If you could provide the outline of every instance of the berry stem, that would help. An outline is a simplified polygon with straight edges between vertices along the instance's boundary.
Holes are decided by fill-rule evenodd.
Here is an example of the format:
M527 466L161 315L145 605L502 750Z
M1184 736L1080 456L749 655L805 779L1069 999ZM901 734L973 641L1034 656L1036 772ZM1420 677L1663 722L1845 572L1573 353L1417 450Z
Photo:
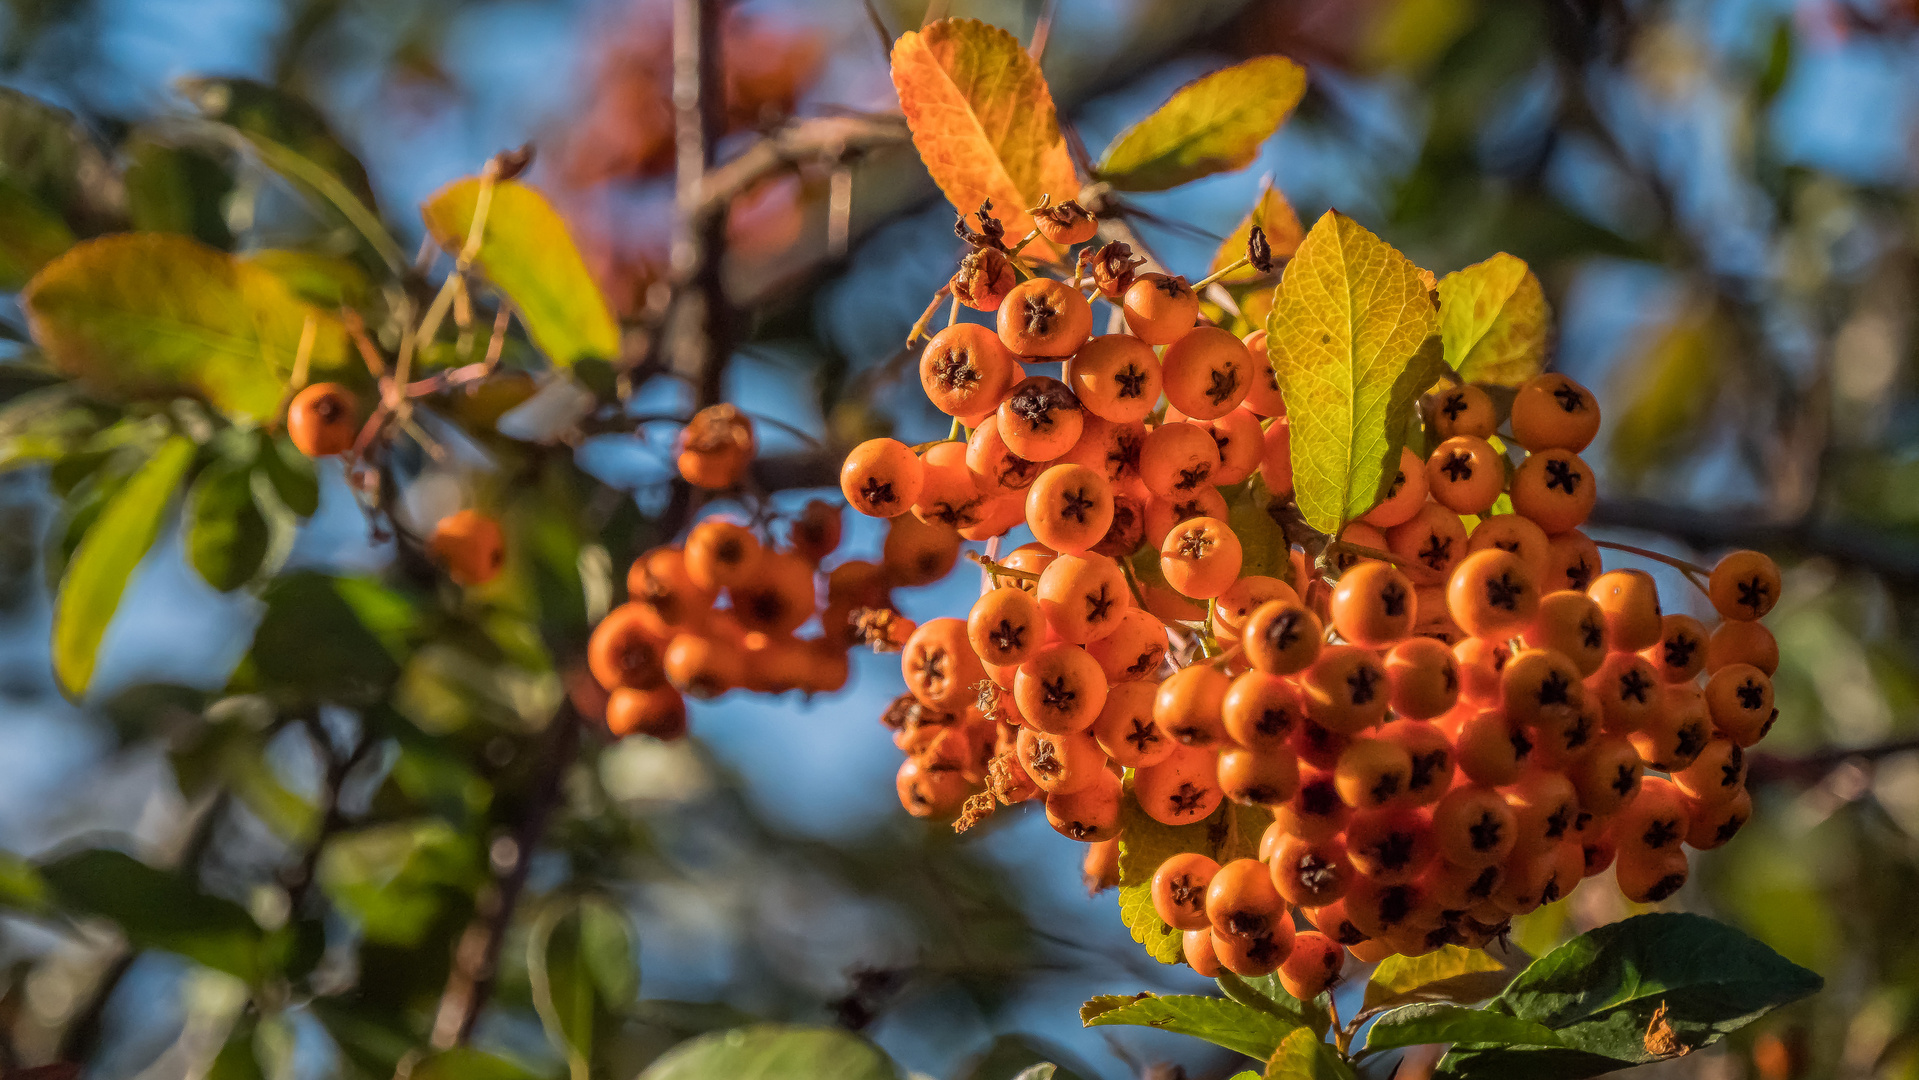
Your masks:
M1402 569L1426 569L1390 553L1382 550L1341 540L1332 540L1327 545L1327 556L1332 557L1342 554L1351 554L1360 558L1371 559L1388 563Z
M1142 610L1146 610L1148 606L1130 560L1125 557L1118 560L1136 605Z
M985 568L987 572L997 578L1003 576L1027 581L1038 582L1041 574L1008 567L977 552L968 551L967 557Z
M1232 272L1250 265L1250 258L1243 256L1224 267L1220 268L1201 280L1192 284L1191 288L1197 292L1211 285Z
M1009 257L1017 257L1027 246L1041 235L1036 227L1032 230L1015 245L1006 251Z
M1705 587L1695 580L1694 575L1710 576L1710 570L1693 563L1647 549L1613 542L1596 540L1592 542L1598 547L1616 550L1660 562L1680 570L1687 580L1706 593Z
M920 338L926 336L927 327L942 301L951 290L950 283L941 287L935 293L926 308L910 330L906 340L906 348L912 348Z
M961 419L956 415L952 421L946 441L961 441L964 434L964 428Z
M1233 646L1215 656L1204 659L1203 663L1214 666L1220 666L1229 662L1241 653L1243 647L1241 643L1236 642Z

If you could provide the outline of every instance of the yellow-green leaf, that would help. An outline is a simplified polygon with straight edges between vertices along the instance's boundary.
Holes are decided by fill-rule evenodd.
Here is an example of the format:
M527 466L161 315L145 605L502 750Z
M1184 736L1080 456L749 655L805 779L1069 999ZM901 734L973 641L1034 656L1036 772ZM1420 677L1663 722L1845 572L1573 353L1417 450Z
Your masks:
M1261 144L1275 132L1301 100L1307 84L1306 68L1284 57L1263 55L1203 77L1179 89L1154 113L1120 134L1108 148L1096 171L1099 177L1122 191L1161 191L1210 174L1246 168L1254 160Z
M1201 852L1220 862L1255 855L1260 837L1272 819L1269 811L1225 801L1207 818L1191 824L1170 827L1148 816L1132 795L1130 778L1122 802L1119 903L1123 922L1151 956L1163 963L1178 963L1182 957L1181 933L1160 919L1152 903L1150 885L1153 874L1166 858L1182 852Z
M1483 951L1454 946L1446 946L1418 957L1395 955L1387 958L1376 967L1366 987L1362 1008L1369 1010L1418 1001L1447 1001L1464 1003L1482 1000L1496 995L1516 973Z
M1262 1059L1274 1053L1291 1031L1307 1030L1300 1025L1227 998L1192 995L1155 995L1150 993L1119 1003L1109 996L1094 999L1081 1009L1083 1026L1129 1025L1156 1028L1200 1038L1247 1056Z
M1300 1028L1287 1035L1270 1056L1263 1076L1269 1080L1351 1080L1355 1075L1352 1069L1333 1047L1308 1028Z
M1268 319L1268 348L1289 412L1296 499L1309 525L1329 535L1373 507L1395 472L1416 397L1437 378L1437 358L1419 348L1437 327L1438 316L1417 268L1406 257L1348 217L1331 210L1313 226L1286 269Z
M1440 328L1447 362L1466 381L1516 387L1544 369L1550 314L1540 282L1524 261L1503 252L1448 275L1437 284L1440 297Z
M283 398L306 319L317 324L310 362L315 373L342 367L348 355L345 330L336 317L298 300L277 276L261 268L177 234L115 234L80 244L45 266L20 297L34 338L56 368L107 397L200 395L226 413L258 420L273 418Z
M185 436L172 436L108 501L98 517L84 535L67 566L55 602L51 638L52 661L56 678L65 693L77 699L85 693L94 671L98 647L132 573L155 540L172 496L195 454L195 443Z
M1209 272L1216 272L1245 256L1251 228L1256 225L1265 232L1274 260L1291 258L1304 236L1304 229L1294 209L1280 191L1269 183L1264 186L1253 208L1216 250ZM1246 284L1269 278L1250 266L1243 266L1224 275L1219 279L1230 285Z
M72 246L76 239L62 219L41 204L22 188L0 177L0 292L17 291L47 263Z
M597 283L592 278L561 216L539 192L514 180L494 184L477 262L480 271L512 301L534 343L557 365L567 367L584 358L615 359L619 349L619 328ZM428 199L422 209L424 222L436 241L449 252L458 253L466 245L481 186L476 176L450 182Z
M1059 126L1052 96L1038 65L1010 33L974 19L945 19L899 37L891 54L891 74L915 146L932 178L960 214L971 214L987 199L1013 238L1026 234L1033 225L1027 210L1045 193L1058 202L1075 197L1079 185Z
M1622 365L1611 386L1624 392L1624 403L1607 443L1612 460L1623 476L1633 482L1695 445L1711 428L1704 422L1732 366L1723 361L1728 331L1712 308L1690 305L1672 320L1647 330L1634 355Z

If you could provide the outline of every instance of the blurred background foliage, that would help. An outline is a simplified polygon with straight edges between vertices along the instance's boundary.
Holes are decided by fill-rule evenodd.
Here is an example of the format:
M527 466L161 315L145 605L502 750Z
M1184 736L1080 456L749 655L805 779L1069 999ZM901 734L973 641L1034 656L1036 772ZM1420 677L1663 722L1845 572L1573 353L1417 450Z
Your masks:
M1133 200L1143 238L1173 268L1198 273L1270 176L1307 220L1336 205L1439 274L1506 250L1531 263L1556 310L1555 366L1596 389L1609 416L1595 535L1708 558L1731 546L1763 547L1787 565L1777 731L1753 773L1758 816L1670 905L1730 920L1827 977L1829 989L1712 1051L1657 1067L1664 1076L1919 1076L1919 586L1919 8L1905 0L1059 0L1043 60L1065 117L1096 147L1187 80L1251 54L1284 52L1312 70L1306 102L1251 169ZM331 575L389 571L396 548L369 533L336 468L322 468L318 514L284 539L290 573L261 595L208 589L171 531L135 578L84 704L65 703L48 674L48 596L76 510L60 470L18 468L0 475L0 840L45 871L1 865L0 1065L82 1062L90 1077L383 1077L429 1033L468 919L486 914L553 746L558 680L538 636L573 612L551 604L593 539L557 510L598 478L641 494L593 519L615 560L645 541L667 498L668 437L591 439L574 453L530 452L511 471L541 490L514 529L546 545L519 573L524 608L415 649L423 598L367 578L348 596ZM495 1058L439 1060L434 1070L503 1078L564 1072L550 1029L588 1050L594 1074L629 1076L677 1040L751 1015L859 1028L910 1068L943 1078L1002 1078L1042 1053L1089 1079L1177 1063L1188 1077L1226 1076L1237 1064L1179 1038L1081 1031L1073 1010L1089 994L1200 985L1148 961L1078 878L1079 851L1029 812L960 838L902 814L877 712L899 687L892 658L866 656L846 692L822 699L731 697L696 708L689 742L592 744L560 786L476 1041ZM351 291L352 238L250 157L207 137L205 117L270 131L370 195L405 245L418 242L417 203L500 148L535 141L533 180L562 207L616 309L637 325L662 304L672 227L669 9L651 0L7 0L0 8L0 82L72 111L84 138L51 140L0 99L0 288L11 289L73 238L128 226L183 233L227 249L296 248L335 257L312 287ZM898 342L957 256L950 214L906 147L879 145L841 168L784 170L733 201L723 271L744 318L726 396L809 437L762 425L771 482L817 485L833 448L889 428L916 443L944 429L900 366ZM789 120L894 109L882 41L928 15L918 0L753 0L733 7L725 35L727 160ZM277 649L291 671L326 662L386 674L359 711L216 702L235 671L273 670ZM1533 951L1625 911L1611 890L1587 889L1523 922L1516 943ZM411 490L398 514L424 521L500 479L451 473ZM1029 38L1042 14L1038 0L935 0L936 13L981 17ZM189 76L246 76L313 104L304 115ZM913 617L958 611L971 582L965 573L907 599ZM402 643L362 640L369 608L384 612ZM649 414L686 407L671 388L635 403ZM554 981L595 988L561 1016ZM849 521L849 551L874 551L879 532ZM23 340L19 310L0 300L0 336ZM31 373L0 363L10 395Z

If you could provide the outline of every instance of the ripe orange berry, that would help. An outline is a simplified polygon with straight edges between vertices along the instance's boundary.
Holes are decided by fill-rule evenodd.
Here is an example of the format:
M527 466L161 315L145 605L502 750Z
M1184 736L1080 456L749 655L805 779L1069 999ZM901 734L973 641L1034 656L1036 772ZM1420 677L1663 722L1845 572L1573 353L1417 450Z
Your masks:
M1637 651L1649 648L1661 640L1662 620L1656 583L1650 575L1638 570L1616 570L1600 575L1586 591L1598 603L1606 616L1608 646L1617 651Z
M1442 442L1426 460L1425 469L1431 498L1454 511L1463 514L1482 514L1493 505L1505 486L1505 460L1483 439L1470 436L1455 436Z
M1318 658L1323 644L1321 621L1312 612L1296 601L1274 600L1263 604L1252 613L1243 625L1241 638L1246 656L1255 669L1275 675L1290 675L1305 669Z
M1354 734L1383 720L1387 706L1389 690L1385 670L1377 655L1370 650L1352 645L1327 645L1300 679L1307 712L1313 721L1337 733Z
M1064 358L1073 354L1090 336L1092 324L1091 309L1084 296L1067 283L1052 278L1036 277L1020 283L1009 292L997 311L998 336L1007 349L1017 356L1032 358Z
M1213 484L1221 463L1218 445L1206 428L1197 424L1177 422L1164 424L1147 434L1141 446L1139 462L1140 478L1150 492L1169 499L1178 499Z
M1209 599L1226 590L1239 576L1243 555L1239 538L1225 521L1210 517L1188 519L1173 527L1160 546L1161 570L1168 584L1182 595L1198 599Z
M809 501L792 521L789 531L789 544L792 550L815 566L825 557L838 548L842 536L843 524L840 508L821 500L815 499Z
M1165 760L1178 745L1159 728L1152 717L1157 685L1144 682L1127 682L1110 686L1103 708L1095 719L1091 730L1102 750L1116 763L1127 768L1138 768Z
M1576 529L1550 537L1548 567L1542 586L1550 591L1566 589L1585 592L1603 570L1600 550L1594 542Z
M1685 796L1668 780L1656 776L1643 779L1639 795L1617 813L1610 828L1623 858L1630 853L1678 849L1689 828Z
M1546 449L1529 455L1516 470L1511 482L1511 497L1515 511L1538 524L1546 533L1562 533L1578 527L1589 517L1596 502L1597 487L1590 469L1574 452L1558 449Z
M1479 705L1497 705L1501 698L1503 669L1512 657L1512 648L1504 641L1491 638L1468 638L1452 648L1460 677L1460 699Z
M1225 970L1214 949L1212 933L1209 926L1205 929L1185 931L1182 935L1182 956L1198 975L1208 978L1216 978Z
M1712 675L1705 688L1705 696L1713 725L1720 733L1743 747L1751 747L1768 732L1775 717L1772 680L1763 671L1749 664L1729 664Z
M1269 867L1255 859L1240 858L1221 865L1206 888L1204 911L1217 934L1248 938L1271 933L1279 923L1286 922L1285 902L1274 886Z
M504 537L499 523L492 517L471 509L464 509L442 518L437 524L428 544L430 552L456 584L467 586L481 585L495 578L504 566Z
M1244 405L1257 415L1264 417L1283 417L1286 413L1284 399L1267 349L1267 331L1258 328L1241 339L1247 350L1252 374Z
M996 495L986 495L974 514L978 520L976 524L961 527L957 530L961 538L967 540L982 541L1003 535L1025 521L1024 498L1020 492L1006 492Z
M1461 867L1478 868L1495 866L1505 861L1517 840L1519 824L1512 807L1499 792L1488 786L1466 784L1453 788L1440 799L1433 811L1433 832L1439 854L1447 862Z
M1636 652L1612 652L1596 673L1585 680L1586 688L1603 710L1606 731L1622 734L1637 730L1652 722L1663 708L1662 684L1652 666Z
M1029 210L1039 232L1053 243L1068 247L1090 240L1097 231L1097 220L1075 200L1070 199L1050 206L1047 196L1042 195L1040 205Z
M1125 607L1118 617L1117 624L1110 632L1086 645L1089 652L1099 663L1112 685L1156 678L1167 651L1167 637L1164 623L1149 611L1135 607Z
M1500 793L1514 813L1516 827L1514 848L1516 852L1530 852L1548 849L1569 836L1580 806L1574 784L1562 773L1535 767L1527 770L1511 784L1501 788Z
M1572 661L1554 650L1534 648L1515 653L1501 670L1500 705L1511 722L1530 727L1541 726L1549 712L1556 710L1573 714L1583 702L1585 688L1581 681L1582 675Z
M1340 756L1354 739L1352 735L1336 731L1319 724L1308 715L1294 729L1288 741L1302 761L1317 769L1330 770L1335 768Z
M1215 953L1224 968L1243 978L1258 978L1273 974L1290 954L1294 932L1290 921L1282 920L1275 923L1269 931L1261 935L1245 936L1223 934L1215 928L1211 933Z
M1779 663L1779 648L1776 640L1769 630L1757 621L1742 621L1726 620L1713 630L1706 646L1705 670L1712 674L1729 664L1738 663L1750 664L1770 676L1776 673Z
M1299 787L1299 764L1290 748L1252 749L1234 746L1223 750L1218 757L1217 774L1219 785L1227 798L1241 804L1272 807L1283 804L1293 797Z
M1114 500L1113 520L1105 536L1091 550L1096 553L1117 559L1130 557L1144 542L1146 505L1144 500L1130 495L1116 494Z
M868 516L890 518L905 512L918 500L923 483L923 464L910 448L896 439L883 438L869 440L855 447L842 466L840 476L841 490L854 509Z
M1052 465L1032 484L1025 498L1026 518L1038 541L1067 555L1085 552L1100 541L1111 526L1113 517L1113 494L1110 482L1097 471L1084 465Z
M1390 529L1411 520L1427 502L1428 486L1423 461L1409 449L1402 447L1399 464L1381 497L1381 501L1359 519L1379 529Z
M1496 637L1519 632L1536 617L1539 601L1539 590L1533 574L1519 557L1503 550L1489 549L1471 554L1456 567L1448 583L1447 600L1449 613L1461 628L1475 637Z
M1042 544L1029 542L1015 549L999 561L1005 567L1040 575L1058 557L1058 553ZM1026 579L1009 577L999 580L996 587L1005 588L1009 587L1020 588L1030 592L1037 590L1037 583Z
M1269 423L1265 429L1262 454L1259 466L1259 475L1268 490L1276 497L1284 497L1293 493L1294 485L1290 452L1290 421L1282 416Z
M1558 373L1544 373L1520 386L1513 403L1510 418L1515 440L1528 451L1537 452L1549 449L1564 449L1578 454L1590 443L1600 425L1600 407L1589 390Z
M1372 810L1397 801L1407 787L1412 767L1410 756L1405 748L1389 740L1369 738L1353 739L1340 756L1334 771L1335 785L1343 801L1357 810Z
M671 741L684 735L687 729L687 716L684 698L679 691L667 684L645 690L623 687L615 688L608 697L606 708L606 720L610 734L617 738L633 734L646 735L664 741Z
M1409 563L1414 563L1437 575L1447 574L1468 552L1467 532L1459 516L1440 504L1428 501L1420 505L1407 520L1386 530L1386 550Z
M1497 709L1473 711L1459 720L1454 738L1457 768L1471 780L1484 785L1497 786L1514 782L1530 759L1533 748L1531 737Z
M1725 802L1744 789L1747 767L1746 753L1738 743L1723 737L1714 737L1690 765L1672 774L1673 783L1696 805L1711 805Z
M1535 744L1533 759L1544 767L1564 770L1570 767L1573 761L1588 752L1592 744L1604 731L1603 709L1582 686L1573 707L1553 706L1544 709L1530 730Z
M1044 801L1046 818L1051 826L1064 837L1083 843L1096 843L1117 839L1120 829L1122 787L1120 778L1112 772L1100 768L1090 784L1076 791L1048 794Z
M693 485L711 490L727 489L738 483L754 455L756 444L751 423L747 416L731 404L721 403L699 410L683 429L678 440L677 468L681 476Z
M1346 957L1345 950L1329 936L1313 931L1305 931L1295 935L1291 952L1278 970L1278 977L1285 991L1300 1001L1312 1001L1337 983Z
M668 682L682 694L701 699L714 698L741 684L743 674L740 651L734 642L684 632L675 635L668 644L663 656L662 665Z
M973 431L967 442L965 466L978 477L980 488L1004 492L1025 490L1038 476L1043 468L1042 464L1029 461L1013 452L1000 436L997 411L986 417Z
M1099 665L1079 646L1060 642L1044 646L1019 667L1014 686L1014 701L1030 726L1048 734L1063 734L1082 731L1090 727L1105 705L1107 685Z
M1155 547L1162 544L1175 525L1197 518L1211 518L1225 521L1230 511L1222 495L1210 485L1204 485L1191 494L1172 499L1152 496L1147 504L1143 533L1144 542Z
M1433 427L1442 440L1458 436L1468 436L1483 439L1491 438L1497 428L1498 420L1495 407L1489 395L1480 387L1469 384L1457 384L1436 393L1432 408Z
M1047 462L1065 453L1080 439L1084 424L1081 405L1064 384L1050 377L1032 376L1017 383L998 407L997 418L1000 436L1014 453L1030 461Z
M696 587L709 592L747 582L760 568L763 552L762 545L752 531L736 523L717 518L709 518L695 525L688 535L684 548L685 572Z
M1263 575L1249 575L1239 579L1216 598L1214 606L1215 632L1221 641L1237 640L1246 621L1254 610L1266 603L1275 600L1298 601L1297 594L1290 585L1280 579Z
M1452 742L1437 725L1424 721L1411 719L1397 719L1386 724L1379 730L1378 738L1394 743L1407 751L1411 767L1400 801L1400 805L1415 806L1428 805L1438 800L1453 784L1456 769Z
M1533 575L1535 582L1544 583L1551 568L1550 543L1544 531L1531 520L1516 513L1485 516L1472 530L1468 546L1469 553L1495 548L1512 553L1521 559Z
M957 812L968 794L970 785L958 772L950 769L929 768L917 759L909 758L902 765L896 776L896 790L903 807L913 816L922 818L947 817Z
M1414 589L1403 573L1389 564L1369 560L1357 564L1341 576L1333 591L1330 612L1334 630L1345 640L1354 644L1377 648L1387 647L1409 633L1416 620Z
M358 434L356 424L358 405L356 397L348 388L336 383L316 383L303 388L289 404L286 421L288 435L295 448L310 458L342 454L351 449Z
M974 604L967 619L967 641L984 663L995 665L1019 664L1032 656L1044 642L1047 628L1038 603L1032 594L1016 589L992 589L983 594Z
M891 520L882 550L882 566L888 580L895 585L909 587L930 584L946 576L956 564L961 544L961 537L953 528L938 522L926 522L911 514L904 514Z
M1542 595L1534 621L1521 634L1529 647L1552 650L1568 659L1577 669L1582 680L1598 670L1607 655L1604 612L1584 591L1560 590Z
M1347 854L1355 869L1374 884L1393 884L1412 882L1437 856L1437 843L1430 811L1422 809L1388 808L1366 811L1355 811L1346 829ZM1348 893L1349 908L1352 898L1363 885L1357 879Z
M964 708L974 697L973 686L985 677L981 662L967 641L966 624L961 619L947 617L929 620L917 628L901 650L901 663L907 688L917 700L930 707L952 711Z
M612 609L594 630L589 640L587 654L588 665L596 681L608 691L622 686L642 690L652 689L664 682L662 656L665 642L658 633L651 614L638 604L628 603Z
M1504 863L1478 867L1461 866L1442 859L1428 868L1418 884L1428 897L1428 903L1436 905L1443 913L1458 913L1449 919L1444 928L1459 938L1454 943L1470 946L1469 910L1489 903L1504 880Z
M1255 670L1242 673L1233 679L1221 703L1221 714L1226 736L1240 747L1267 750L1288 746L1289 737L1304 719L1304 709L1296 688L1288 679Z
M1168 346L1162 356L1163 389L1169 403L1188 417L1202 421L1219 418L1237 408L1246 396L1250 382L1249 359L1243 344L1228 331L1211 325L1193 328Z
M1707 850L1721 846L1731 840L1752 816L1752 802L1750 793L1742 789L1723 802L1706 804L1691 800L1687 803L1689 827L1685 842L1688 846L1701 850Z
M1691 682L1704 668L1708 649L1705 628L1698 620L1683 614L1669 614L1662 617L1660 641L1643 652L1665 683Z
M1644 773L1644 761L1629 739L1615 734L1605 734L1598 737L1588 753L1571 764L1567 776L1574 784L1581 810L1598 815L1611 815L1636 799Z
M1151 878L1150 893L1155 912L1163 922L1177 930L1198 930L1212 926L1206 910L1206 894L1220 867L1214 860L1202 854L1188 852L1172 855L1162 863Z
M1087 553L1083 555L1064 554L1050 562L1042 573L1036 594L1038 606L1053 634L1064 641L1080 644L1098 640L1117 629L1122 615L1131 607L1131 596L1122 570L1116 561L1106 556Z
M1231 486L1246 480L1257 470L1264 451L1264 435L1257 415L1243 405L1224 416L1203 425L1217 445L1220 462L1212 481L1217 486Z
M1302 909L1301 914L1320 932L1350 950L1369 942L1370 936L1353 923L1343 899L1316 908ZM1364 960L1355 951L1354 958Z
M1757 551L1736 551L1722 558L1712 569L1708 583L1709 596L1716 610L1727 620L1748 621L1759 619L1769 612L1777 601L1781 591L1781 577L1779 569L1772 559Z
M1683 887L1688 877L1688 862L1683 850L1676 848L1658 851L1630 850L1622 846L1619 850L1615 868L1617 886L1627 899L1635 903L1657 903L1668 899Z
M1142 810L1160 824L1181 825L1203 820L1217 808L1223 796L1216 777L1216 755L1206 747L1180 746L1163 761L1137 769L1134 774L1134 794Z
M919 365L919 378L930 402L942 412L952 416L973 416L993 410L1020 375L1018 363L991 329L974 323L956 322L934 335L923 350Z
M1198 296L1183 277L1173 277L1157 273L1138 274L1125 292L1122 302L1122 312L1129 331L1148 345L1168 345L1177 341L1193 329L1199 310Z
M1138 423L1150 416L1161 394L1162 370L1160 361L1149 345L1129 334L1109 334L1090 338L1065 365L1064 380L1087 411L1117 423Z
M1090 733L1052 734L1041 732L1029 727L1021 727L1015 747L1016 757L1039 790L1049 795L1078 791L1098 782L1101 775L1107 773L1107 759Z
M732 585L729 590L732 610L742 627L750 631L781 635L790 634L814 614L817 599L812 565L799 555L780 551L764 551L750 581Z
M1114 487L1117 494L1121 489L1138 492L1141 482L1140 461L1147 433L1144 425L1139 423L1114 423L1087 412L1083 417L1082 435L1072 448L1055 460L1054 464L1074 463L1087 466L1102 474Z
M1348 858L1344 841L1337 836L1311 841L1292 835L1281 834L1281 838L1269 858L1270 872L1275 888L1287 902L1303 907L1323 907L1340 899L1345 893L1355 872Z
M1008 257L996 248L975 248L964 256L949 283L954 296L965 306L985 312L996 312L1018 280Z
M1193 746L1211 747L1226 737L1222 716L1225 695L1232 681L1215 666L1201 663L1189 666L1176 672L1160 683L1155 700L1154 717L1160 728L1180 743Z
M1288 803L1274 809L1275 826L1281 833L1316 842L1339 834L1350 821L1352 810L1339 797L1332 770L1302 765L1299 789Z
M1662 686L1660 710L1627 736L1643 760L1651 766L1670 773L1690 765L1712 739L1712 722L1703 692L1692 683Z
M941 442L928 447L922 455L923 471L922 490L912 509L915 516L925 522L941 524L954 529L969 528L981 524L986 495L981 486L981 478L966 467L966 445L958 442Z
M652 549L634 561L626 577L629 600L650 610L662 625L675 626L692 623L710 610L716 593L695 585L686 569L684 552L679 548L662 548Z

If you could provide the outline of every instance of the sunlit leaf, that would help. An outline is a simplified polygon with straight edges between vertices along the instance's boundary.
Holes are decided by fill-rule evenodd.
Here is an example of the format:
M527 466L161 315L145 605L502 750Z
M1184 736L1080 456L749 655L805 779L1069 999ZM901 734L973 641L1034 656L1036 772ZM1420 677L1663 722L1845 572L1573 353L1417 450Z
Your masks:
M1143 1026L1196 1037L1261 1060L1271 1055L1290 1032L1305 1029L1278 1017L1227 998L1192 995L1143 995L1117 1004L1114 996L1095 998L1082 1008L1082 1023L1087 1027L1117 1025Z
M1396 470L1415 399L1438 378L1438 357L1419 351L1439 321L1417 268L1405 256L1349 218L1330 210L1312 228L1289 264L1275 297L1268 323L1268 345L1289 415L1296 500L1309 525L1329 535L1373 507Z
M1309 1029L1300 1028L1287 1035L1267 1060L1267 1067L1262 1075L1267 1080L1354 1080L1354 1072L1333 1047Z
M174 952L209 967L249 980L257 975L260 930L244 908L228 900L204 894L180 876L147 865L115 850L84 850L46 864L41 870L62 909L115 921L136 946Z
M1516 387L1544 369L1551 317L1540 282L1524 261L1503 252L1448 275L1437 283L1440 296L1440 328L1446 361L1465 381Z
M368 941L404 946L417 944L427 929L465 889L475 883L480 870L469 840L441 821L431 819L374 826L339 836L326 847L318 869L318 884L343 914L356 921Z
M18 185L0 177L0 292L17 291L45 265L73 245L75 238L63 220Z
M1293 997L1285 988L1276 974L1249 978L1244 978L1223 970L1215 982L1226 996L1261 1011L1268 1012L1284 1020L1306 1026L1321 1034L1327 1031L1331 1016L1319 1001L1306 1002Z
M55 603L52 631L52 658L56 678L65 693L76 699L85 693L93 675L98 647L131 575L155 540L173 495L195 455L195 443L183 436L174 436L107 501L96 520L86 532L65 569Z
M278 276L298 298L323 308L357 307L366 302L374 289L365 269L351 260L317 252L280 249L265 249L248 252L244 258Z
M900 1080L902 1073L886 1054L859 1036L842 1030L775 1024L759 1024L703 1035L674 1046L640 1074L638 1080L713 1080L722 1076L731 1080Z
M1362 1007L1369 1010L1417 1001L1475 1002L1494 996L1510 981L1514 973L1484 951L1449 945L1417 957L1391 955L1376 966L1366 987Z
M1167 964L1180 962L1182 955L1181 933L1161 921L1151 901L1150 878L1165 859L1180 852L1201 852L1221 862L1256 854L1259 838L1271 820L1270 813L1260 808L1244 806L1225 799L1212 815L1198 822L1177 826L1164 825L1146 814L1131 793L1130 779L1122 802L1119 904L1123 922L1152 957Z
M1304 236L1304 229L1294 209L1278 189L1268 183L1253 207L1221 244L1215 253L1208 273L1216 272L1246 256L1251 228L1256 225L1264 231L1274 260L1288 259L1295 253ZM1272 274L1262 274L1252 266L1243 266L1224 275L1219 279L1231 286L1267 280Z
M598 285L590 275L563 219L539 191L513 180L494 184L476 266L511 301L534 343L557 365L569 366L585 358L615 359L619 350L619 328ZM427 229L444 249L457 254L466 246L482 183L476 176L454 181L433 194L421 207Z
M165 234L121 234L82 243L48 265L31 282L20 298L34 336L54 365L104 396L200 394L224 411L255 419L274 417L283 396L306 321L313 318L316 328L310 363L319 373L339 367L348 356L344 329L336 317L296 300L279 278L258 267L181 236Z
M1688 307L1670 321L1650 329L1639 344L1637 355L1622 359L1612 384L1624 404L1606 439L1609 455L1624 479L1632 483L1665 463L1677 460L1713 429L1707 418L1730 368L1722 360L1727 329L1710 309Z
M263 563L270 539L267 521L252 493L252 462L238 460L219 460L202 471L189 491L187 549L190 562L208 583L220 591L232 591L251 579Z
M1390 1010L1379 1017L1370 1029L1364 1049L1370 1052L1415 1045L1447 1043L1493 1044L1554 1047L1560 1044L1552 1030L1540 1024L1501 1013L1442 1002L1421 1002Z
M1298 104L1307 86L1306 69L1281 56L1263 56L1214 72L1180 88L1151 115L1120 134L1107 149L1096 170L1098 177L1122 191L1162 191L1209 174L1245 168Z
M930 175L959 213L971 214L987 199L1013 239L1033 228L1028 210L1046 193L1058 202L1077 196L1078 184L1058 122L1053 99L1038 66L1010 33L974 19L946 19L900 36L891 54L892 78L917 149Z

